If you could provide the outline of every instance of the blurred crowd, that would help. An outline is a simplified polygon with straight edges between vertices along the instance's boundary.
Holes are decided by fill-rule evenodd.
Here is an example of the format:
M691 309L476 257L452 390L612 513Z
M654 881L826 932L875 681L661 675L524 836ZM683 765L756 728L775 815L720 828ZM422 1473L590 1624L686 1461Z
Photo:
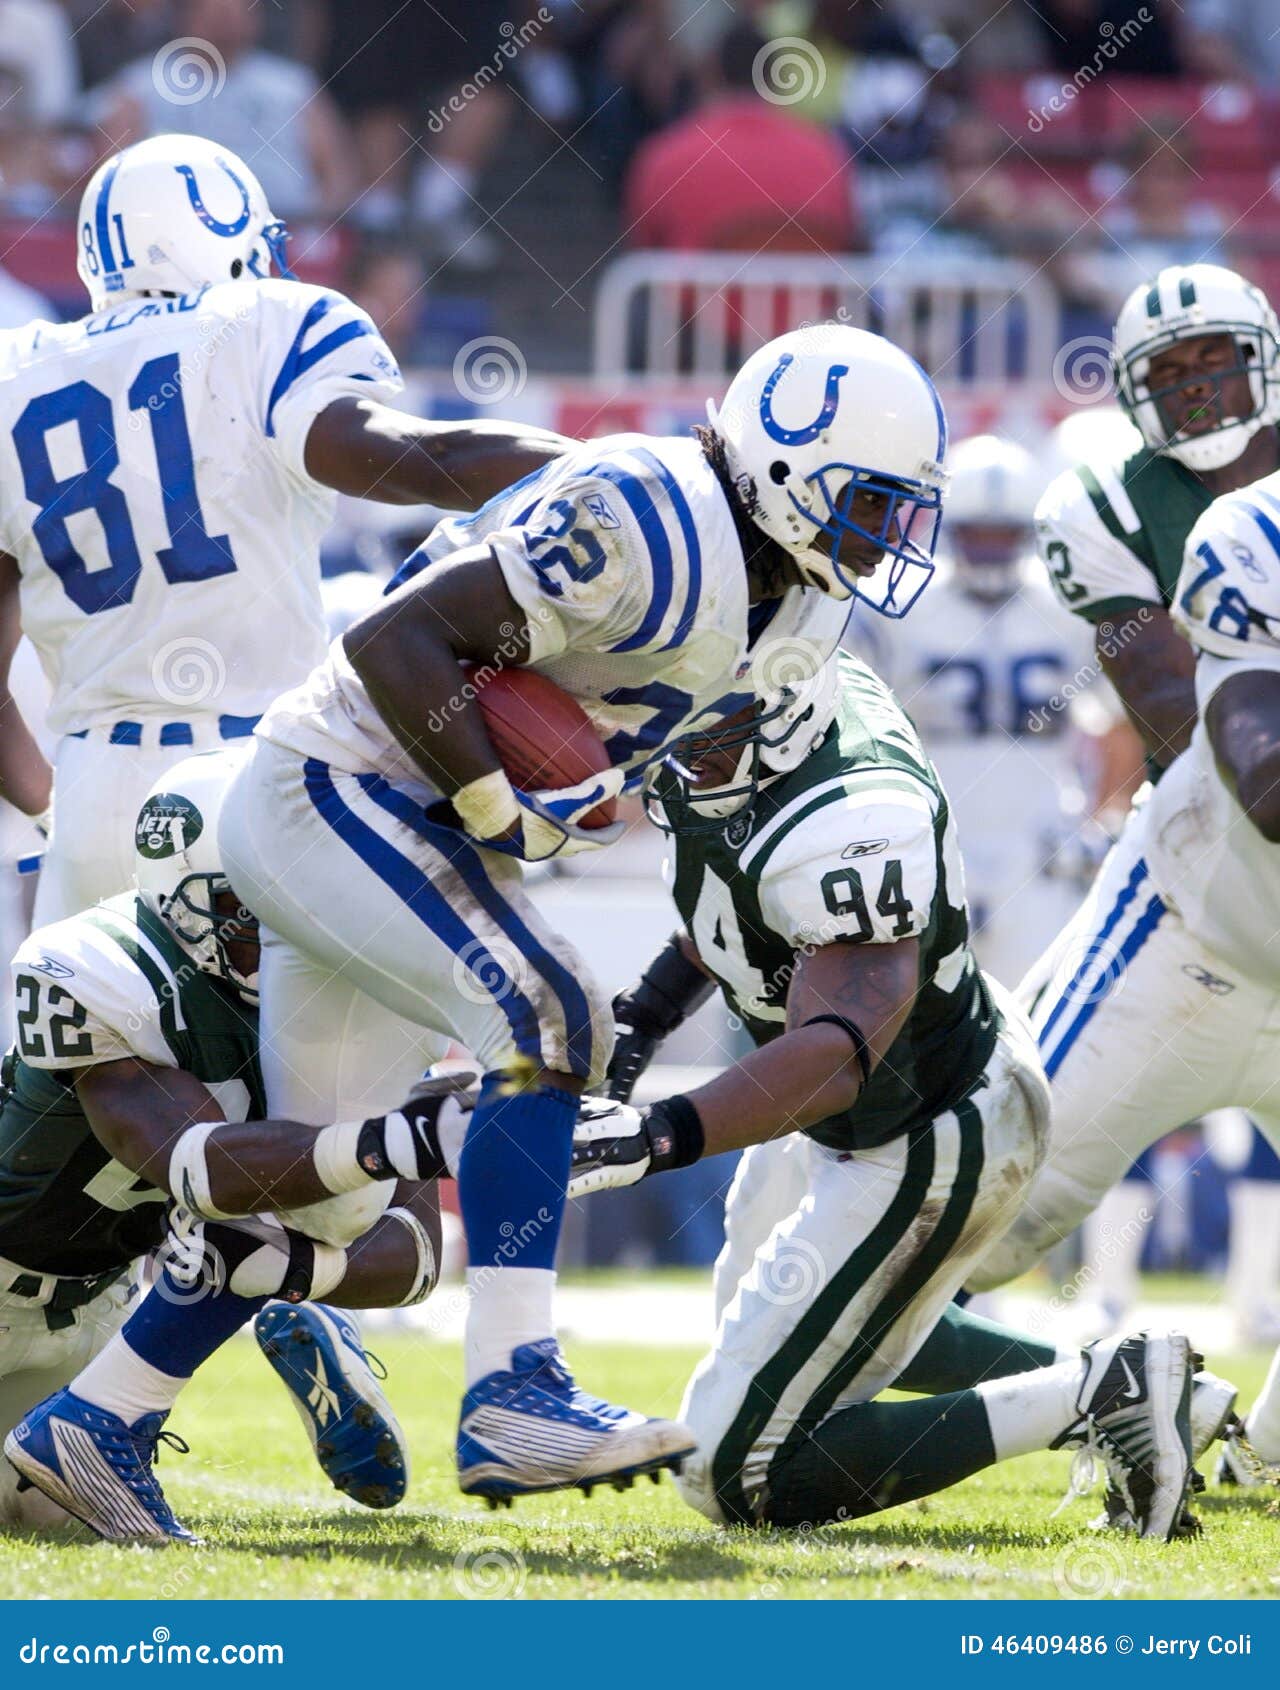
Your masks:
M106 151L159 130L191 131L225 143L252 162L278 214L331 236L338 281L425 302L424 282L445 264L472 271L521 268L521 255L504 233L504 207L546 169L561 216L604 214L600 248L783 250L1024 258L1051 277L1065 304L1067 333L1107 317L1135 278L1169 262L1222 257L1268 279L1280 261L1280 17L1272 0L706 0L90 0L0 0L0 207L11 252L23 224L48 232L72 216L78 187ZM15 279L0 279L0 322L29 317L32 298ZM430 356L422 310L400 312L405 355Z

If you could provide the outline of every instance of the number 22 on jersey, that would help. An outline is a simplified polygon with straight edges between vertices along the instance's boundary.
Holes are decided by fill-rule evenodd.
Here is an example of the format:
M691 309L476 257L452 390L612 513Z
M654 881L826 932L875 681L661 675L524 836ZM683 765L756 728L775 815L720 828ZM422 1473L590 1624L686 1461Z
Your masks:
M131 603L142 564L126 497L111 479L120 463L116 418L108 395L87 381L75 382L29 401L12 430L27 499L39 507L31 529L45 559L77 607L88 615ZM128 390L126 427L149 426L157 467L156 490L171 544L155 554L163 575L169 583L200 581L233 572L236 566L228 535L208 535L196 488L193 456L183 396L179 355L171 353L145 361ZM101 523L109 567L92 569L70 537L68 518L91 510ZM64 477L57 474L49 449L50 432L68 423L75 426L85 467Z

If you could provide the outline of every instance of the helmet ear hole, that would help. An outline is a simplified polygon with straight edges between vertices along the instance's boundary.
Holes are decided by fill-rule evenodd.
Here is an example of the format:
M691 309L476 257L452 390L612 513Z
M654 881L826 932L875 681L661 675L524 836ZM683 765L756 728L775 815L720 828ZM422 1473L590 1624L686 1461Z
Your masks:
M784 485L790 476L790 467L785 461L776 460L771 463L769 471L770 478L775 485Z
M231 262L230 269L230 273L231 279L238 279L243 272L244 266L243 261L238 257Z

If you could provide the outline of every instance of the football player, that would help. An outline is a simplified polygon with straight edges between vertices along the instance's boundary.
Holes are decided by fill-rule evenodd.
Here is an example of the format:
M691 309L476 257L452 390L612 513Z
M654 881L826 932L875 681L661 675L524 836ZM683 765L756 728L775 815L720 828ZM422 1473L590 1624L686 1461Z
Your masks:
M581 445L464 521L443 523L384 605L334 644L328 664L271 708L224 809L220 840L231 882L268 931L263 952L264 1065L272 1110L296 1119L312 1093L313 1121L329 1120L343 1065L369 1075L361 1114L398 1102L442 1033L459 1040L486 1072L458 1171L471 1287L457 1468L463 1490L493 1500L669 1466L691 1450L688 1429L612 1408L576 1389L553 1337L553 1266L580 1092L607 1064L613 1034L608 1002L574 950L545 924L521 891L519 864L606 846L622 828L584 826L593 809L640 781L644 767L675 737L740 706L752 639L814 627L832 650L854 594L894 616L905 613L928 581L942 499L946 429L936 390L913 360L878 335L826 324L770 342L749 360L696 438L616 437ZM490 744L461 663L532 665L577 699L604 740L610 769L572 789L517 793ZM338 1182L342 1154L357 1179L358 1119L330 1158ZM416 1028L422 1045L405 1058L405 1028Z
M1111 1078L1104 1095L1081 1100L1067 1089L1068 1116L1055 1126L1051 1152L1022 1216L974 1277L975 1284L995 1284L1020 1272L1097 1201L1130 1148L1158 1136L1180 1121L1221 1107L1244 1106L1273 1144L1280 1138L1273 1083L1272 1014L1275 975L1268 942L1275 929L1273 779L1278 734L1272 673L1280 664L1275 581L1280 580L1280 484L1275 476L1217 501L1191 531L1174 615L1200 653L1195 673L1200 714L1191 746L1170 768L1143 810L1143 856L1123 884L1106 875L1060 946L1079 962L1065 990L1035 1014L1064 1043L1078 1042ZM1227 1443L1221 1476L1247 1482L1258 1475L1248 1447L1269 1464L1280 1463L1280 1360L1246 1420L1247 1444ZM1114 913L1110 933L1096 939L1104 901Z
M871 670L845 653L806 682L771 680L767 648L755 676L759 699L733 723L673 746L649 788L675 841L673 893L684 928L618 1008L625 1032L612 1073L625 1092L656 1043L705 993L709 973L759 1047L708 1084L650 1107L633 1135L606 1116L584 1123L575 1189L607 1183L621 1161L633 1178L747 1145L726 1208L726 1243L716 1269L717 1337L689 1386L682 1413L699 1443L679 1482L687 1501L717 1523L797 1526L859 1517L942 1489L995 1461L1034 1450L1097 1443L1123 1506L1142 1533L1164 1539L1182 1528L1190 1446L1175 1429L1189 1393L1190 1350L1184 1337L1148 1333L1069 1352L947 1307L968 1271L1005 1227L1036 1170L1048 1129L1048 1092L1027 1024L969 950L962 868L947 798L906 714ZM918 1402L874 1401L892 1385L933 1394Z
M138 890L33 933L14 958L19 1043L5 1060L0 1115L0 1418L11 1463L37 1490L0 1487L3 1518L48 1523L43 1495L108 1537L185 1538L154 1481L150 1464L168 1412L199 1361L256 1314L262 1347L290 1390L331 1482L370 1506L390 1506L405 1492L407 1461L399 1432L349 1320L318 1303L299 1308L267 1297L336 1294L347 1307L388 1306L421 1300L434 1285L438 1240L431 1194L407 1190L364 1237L343 1226L343 1200L329 1196L310 1165L313 1128L266 1120L257 1041L258 934L222 876L215 844L217 812L233 756L211 752L170 770L171 787L148 798L138 823ZM138 1305L134 1260L161 1245L152 1292ZM166 1203L176 1204L166 1244Z
M1062 603L1095 628L1097 657L1142 738L1153 780L1188 743L1195 720L1194 654L1169 617L1189 530L1216 496L1244 486L1280 466L1280 341L1276 317L1264 293L1230 270L1199 264L1164 270L1147 286L1136 287L1115 322L1114 365L1120 403L1142 444L1130 451L1104 418L1105 450L1057 478L1037 506L1040 551ZM1137 806L1104 866L1083 914L1070 927L1073 943L1053 946L1051 968L1034 967L1019 994L1039 1001L1034 1020L1052 1090L1056 1141L1085 1143L1092 1119L1107 1109L1113 1080L1094 1060L1090 1045L1063 1038L1075 1020L1058 1006L1087 987L1073 975L1101 950L1112 956L1142 940L1129 931L1142 912L1117 897L1145 864L1145 824ZM1113 1239L1141 1239L1136 1219L1150 1204L1150 1190L1135 1180L1122 1180L1105 1199ZM1118 1180L1154 1137L1137 1119L1108 1183ZM1090 1175L1091 1195L1069 1209L1077 1218L1100 1202ZM1076 1223L1050 1216L1053 1234ZM1200 994L1215 991L1211 969ZM1086 932L1080 918L1097 924Z
M950 456L945 539L948 561L910 619L864 654L909 712L945 785L962 841L975 951L984 969L1012 988L1074 912L1081 894L1064 861L1069 833L1078 833L1084 819L1077 736L1071 735L1071 700L1090 684L1092 641L1084 625L1063 612L1035 556L1033 513L1044 482L1031 455L1012 442L984 434L958 443Z
M35 645L54 692L48 722L59 735L51 823L34 918L41 924L74 914L131 883L133 818L160 771L194 751L248 737L265 704L322 660L327 643L320 593L319 546L339 491L405 505L425 501L468 509L564 448L564 440L535 431L427 423L388 407L403 385L394 358L368 316L339 293L293 280L285 262L285 232L249 168L227 149L193 136L156 136L106 160L86 187L77 221L77 264L92 313L69 325L39 322L0 337L4 398L0 443L0 659L6 669L21 626ZM51 770L1 689L0 793L33 816L49 805Z

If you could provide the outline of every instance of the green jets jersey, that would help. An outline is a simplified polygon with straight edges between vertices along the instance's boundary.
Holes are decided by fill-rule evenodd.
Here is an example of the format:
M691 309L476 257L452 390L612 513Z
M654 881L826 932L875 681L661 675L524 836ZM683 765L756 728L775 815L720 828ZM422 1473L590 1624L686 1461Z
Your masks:
M166 1197L114 1161L96 1139L79 1104L75 1087L78 1070L130 1056L189 1073L206 1084L231 1120L264 1116L265 1102L258 1066L256 1015L230 988L196 968L165 924L131 893L31 934L12 960L18 1042L5 1059L0 1097L0 1256L31 1271L84 1278L121 1268L161 1240Z
M804 951L835 942L885 943L912 937L919 941L919 992L909 1019L851 1110L808 1129L818 1142L841 1150L876 1145L926 1125L978 1083L995 1043L1000 1020L969 948L962 868L945 795L908 717L885 685L863 663L841 654L839 715L823 745L794 771L763 788L752 808L712 835L676 836L674 897L703 962L716 976L728 1002L760 1044L784 1032L788 987Z
M1144 604L1171 605L1189 531L1213 498L1199 478L1174 459L1143 448L1120 462L1083 464L1060 475L1045 492L1035 513L1040 552L1062 602L1070 610L1097 625Z

